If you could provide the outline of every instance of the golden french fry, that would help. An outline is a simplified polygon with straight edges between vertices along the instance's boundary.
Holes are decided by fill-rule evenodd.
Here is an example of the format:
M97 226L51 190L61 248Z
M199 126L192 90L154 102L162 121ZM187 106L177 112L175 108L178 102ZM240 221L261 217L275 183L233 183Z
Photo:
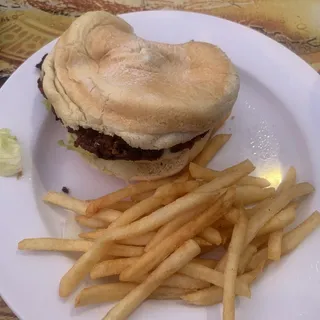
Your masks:
M276 261L280 259L281 255L281 249L283 234L283 230L273 231L269 236L268 245L268 259L271 260Z
M232 223L233 225L237 223L240 215L240 210L237 208L231 208L231 210L230 210L225 214L224 219Z
M274 198L272 202L266 207L252 216L249 221L247 233L246 240L245 244L248 245L255 237L259 231L265 224L294 199L309 194L315 190L312 185L308 183L300 183L282 192Z
M211 224L225 213L232 204L234 199L235 193L234 189L230 188L225 195L222 195L214 204L193 220L184 225L170 236L144 254L135 264L123 271L120 275L120 280L129 281L134 277L138 277L147 273L159 264L163 259L174 251L176 247L178 247L187 240L192 238L202 231L206 226Z
M187 294L180 297L183 300L193 305L206 306L214 305L222 302L223 296L223 289L219 287L214 286L210 286L212 287L196 291L197 292Z
M261 263L257 265L257 267L250 271L245 273L238 277L241 281L245 282L249 285L251 285L253 282L263 271L266 261L262 261Z
M250 161L246 160L238 166L238 170L229 173L212 181L207 184L201 186L192 192L179 198L172 203L155 211L151 214L134 222L129 225L107 230L105 234L101 237L100 241L105 241L120 240L143 234L155 230L176 217L180 214L190 210L190 211L202 205L212 203L215 195L220 195L225 192L225 188L231 185L243 176L254 170L254 167Z
M137 262L138 258L134 257L129 258L123 258L103 261L94 266L94 267L90 273L90 277L93 279L110 276L113 275L117 275L121 273L125 269L133 264ZM198 258L191 261L199 264L204 265L210 268L214 268L218 262L216 260L206 259L202 259ZM180 283L186 282L186 279L182 279L173 279L174 285L178 281L182 282ZM199 288L199 284L196 282L197 288ZM193 281L191 285L195 286ZM190 283L189 286L190 288Z
M291 166L287 172L282 182L281 183L278 187L276 193L277 191L277 194L281 193L281 192L290 188L296 184L296 170L295 168Z
M219 135L215 135L212 139L208 141L201 153L192 161L197 164L205 167L212 159L217 153L226 143L231 137L231 134L217 134Z
M33 239L25 239L19 242L18 247L21 250L47 251L72 252L86 252L90 250L93 246L93 242L84 240L74 239L45 238L37 238ZM136 257L141 256L144 252L143 247L125 245L117 244L113 244L109 247L108 254L115 256L132 257Z
M181 183L171 183L160 186L155 192L152 196L138 203L127 210L116 220L111 224L110 228L112 228L127 225L143 216L144 216L159 208L164 204L164 200L169 196L172 201L180 197L193 190L199 186L198 182L194 181L189 181Z
M257 247L251 244L250 243L242 253L239 261L238 274L238 275L242 275L245 271L247 266L251 260L253 256L257 251Z
M294 207L292 206L288 206L288 207L284 209L277 214L272 218L261 228L257 234L257 236L265 235L270 233L276 231L283 229L289 225L295 220L296 216L296 211Z
M110 283L99 285L92 286L84 289L78 294L75 300L75 307L86 306L86 305L97 304L121 300L123 298L131 291L137 287L137 283L121 283ZM182 295L186 294L194 290L187 289L164 287L159 287L147 298L150 299L163 300L178 299Z
M259 249L266 244L267 244L269 238L269 234L265 234L265 235L258 236L253 240L252 241L250 244L254 246L258 249Z
M210 283L206 281L198 279L195 279L191 277L181 274L177 273L164 280L161 285L167 287L184 289L193 290L197 290L205 288L210 287ZM143 275L142 277L138 278L132 280L132 282L141 283L149 276L147 275Z
M101 229L97 230L88 232L85 232L78 234L79 238L85 239L92 240L98 239L100 237L105 233L107 229Z
M100 210L111 206L120 201L126 198L149 191L154 190L163 185L171 182L177 177L170 177L159 180L153 181L145 181L134 184L129 185L124 188L90 201L89 202L85 212L87 216L92 216Z
M119 259L109 260L103 261L94 266L95 267L91 270L90 275L91 279L95 279L108 276L120 274L123 270L137 261L137 258L121 258L123 259Z
M215 266L216 266L218 262L217 260L209 259L200 258L196 258L192 260L192 262L203 265L210 268L215 268Z
M217 271L202 265L191 262L184 267L179 270L179 273L186 275L193 278L209 282L219 287L224 287L224 280L225 278L223 273ZM235 287L236 293L241 296L250 297L251 295L250 290L247 283L243 283L237 279Z
M166 224L161 227L156 233L155 235L146 246L145 248L145 252L147 252L176 231L182 226L203 212L209 205L205 204L206 205L200 206L200 207L180 215Z
M117 242L117 243L126 245L145 246L152 240L156 233L154 232L148 232L148 233L138 236L122 240L115 241Z
M201 237L205 240L212 244L216 245L220 245L222 243L222 239L220 234L219 231L211 227L208 227L202 231L199 235Z
M139 246L144 246L148 244L150 240L154 237L155 233L156 232L150 232L143 235L138 236L122 240L115 241L120 244ZM100 237L105 233L107 229L100 229L93 231L84 233L80 233L78 236L81 238L90 240L94 240L99 238Z
M282 255L286 254L290 252L296 248L300 243L320 225L320 213L317 211L315 211L305 220L295 228L284 235L282 243Z
M320 224L320 214L317 210L315 212L294 229L284 234L282 241L281 250L281 256L285 255L289 253L295 249L298 245L304 241L306 237L312 233ZM253 269L257 267L260 263L268 259L268 248L263 248L256 253L253 257L249 264L247 269Z
M120 211L112 209L107 208L100 211L97 214L96 213L94 218L105 222L109 224L111 223L120 217L123 213Z
M250 217L254 215L256 213L260 211L271 204L273 202L273 198L267 198L259 202L255 205L253 207L249 208L246 209L247 216Z
M231 320L235 319L235 301L237 274L241 253L243 249L246 236L246 232L248 224L248 220L245 213L242 211L240 214L239 220L235 226L227 253L226 263L224 275L224 281L223 304L223 320Z
M207 246L211 247L212 245L211 243L200 237L193 237L193 239L201 248L204 247L209 247Z
M75 219L80 225L90 228L96 229L103 228L107 228L109 224L109 223L93 218L89 218L85 216L76 216Z
M132 201L121 201L117 202L107 207L110 209L111 209L122 212L128 209L133 205L136 203Z
M91 248L78 259L73 266L61 279L59 289L59 293L60 297L66 297L70 295L79 284L89 273L95 264L96 264L100 261L102 257L106 255L113 243L110 241L106 241L103 239L99 239L93 243Z
M139 202L148 198L152 196L153 196L154 192L155 191L149 191L144 193L131 196L131 200L135 202Z
M190 163L189 166L189 171L192 178L197 179L203 180L208 182L226 173L228 171L218 171L207 168L205 168L194 163ZM249 176L240 179L237 183L237 185L251 185L263 188L270 186L270 182L264 178Z
M117 304L109 311L104 320L112 320L110 319L124 320L153 292L162 284L164 280L171 276L196 256L200 253L200 247L192 240L188 240L179 248L159 265L147 278L146 280L131 291Z
M28 239L25 239L19 242L18 249L23 250L47 251L55 251L86 252L92 247L92 242L90 241L74 239L69 239L47 238L32 238Z
M247 205L252 204L270 197L274 196L275 192L275 188L262 188L255 186L250 185L246 185L244 186L237 186L236 191L236 205L243 205L243 206Z
M68 210L70 210L79 214L83 215L85 214L88 203L87 201L80 200L72 197L64 193L62 193L50 191L43 197L43 201L52 204L59 206Z
M192 293L190 293L180 297L183 300L191 304L205 306L214 305L222 302L223 298L223 289L219 287L213 286L212 287L203 289L202 290L198 290ZM238 277L241 282L245 282L249 285L256 279L258 275L262 273L263 269L264 263L262 263L255 269Z

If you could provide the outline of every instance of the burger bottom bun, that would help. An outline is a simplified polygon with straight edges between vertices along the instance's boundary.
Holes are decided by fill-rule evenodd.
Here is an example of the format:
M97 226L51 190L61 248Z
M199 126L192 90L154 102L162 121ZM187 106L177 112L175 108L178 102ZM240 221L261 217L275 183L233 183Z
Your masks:
M195 142L191 149L185 149L179 152L173 153L165 152L161 158L151 161L139 161L117 160L104 160L86 152L80 148L74 148L73 150L78 151L84 159L90 163L91 165L108 174L113 175L125 180L130 181L156 180L162 178L171 176L179 172L189 164L203 149L206 143L212 134L212 130L202 138Z
M116 160L106 160L99 158L94 155L87 152L80 148L71 148L80 153L83 158L93 166L107 174L116 176L127 181L136 181L155 180L171 176L176 174L183 170L203 149L207 142L216 131L219 130L230 115L229 113L226 118L210 131L202 138L195 142L191 149L185 149L180 152L172 153L165 153L162 157L157 160L149 161L138 161Z

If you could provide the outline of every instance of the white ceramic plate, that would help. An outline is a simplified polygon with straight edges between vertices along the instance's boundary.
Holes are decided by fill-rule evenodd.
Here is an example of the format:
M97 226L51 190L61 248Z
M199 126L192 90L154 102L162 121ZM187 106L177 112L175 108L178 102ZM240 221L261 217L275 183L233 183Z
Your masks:
M41 201L42 195L48 190L59 190L64 186L69 187L73 195L82 198L93 198L125 185L120 180L100 174L85 163L75 154L57 145L57 141L65 137L65 130L45 108L36 84L38 74L35 65L53 46L52 42L40 50L29 59L14 73L1 90L0 97L0 127L9 127L17 136L22 146L24 174L22 179L0 178L0 207L1 211L0 234L1 253L0 262L0 293L20 319L31 320L101 319L111 305L74 310L72 305L73 297L64 302L58 296L58 285L61 277L73 263L70 256L55 253L17 253L17 242L26 237L71 236L75 231L70 226L70 214L58 209L44 205ZM133 25L137 34L147 39L172 43L180 43L193 39L217 44L231 57L238 69L241 77L241 91L233 112L234 118L227 121L222 131L232 132L233 136L227 146L215 159L211 166L219 169L247 158L251 159L257 166L256 174L267 177L276 185L290 164L297 167L299 180L308 180L320 190L320 150L319 146L320 130L320 79L317 73L295 55L277 43L258 33L242 26L218 18L192 13L168 11L125 14L123 18ZM237 320L298 319L318 320L320 312L319 296L320 288L320 229L310 236L295 252L268 268L263 277L254 284L252 300L242 299L237 302ZM180 302L146 302L129 319L219 319L221 306L207 308L187 306ZM319 193L315 193L299 211L299 222L320 205Z

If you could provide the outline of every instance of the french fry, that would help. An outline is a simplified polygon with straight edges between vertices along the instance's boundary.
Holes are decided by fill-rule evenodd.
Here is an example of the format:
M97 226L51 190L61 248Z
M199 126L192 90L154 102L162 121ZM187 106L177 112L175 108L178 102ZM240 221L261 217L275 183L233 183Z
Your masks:
M131 196L131 200L135 202L139 202L148 198L152 196L153 196L154 192L155 191L149 191L144 193Z
M163 283L163 281L172 275L185 265L197 255L200 253L200 247L192 240L188 240L179 248L158 266L147 278L144 282L131 291L117 304L109 311L104 320L114 320L112 319L122 320L126 319L142 302Z
M75 300L75 307L87 306L87 305L104 303L109 302L121 300L123 298L131 291L137 287L137 284L133 283L121 283L110 283L99 285L92 286L84 289L78 294ZM147 299L166 300L179 299L180 296L189 293L194 290L187 289L164 287L158 287Z
M174 232L176 231L182 226L200 214L206 209L207 205L205 203L205 205L180 215L160 228L155 235L146 246L145 248L145 252L147 252L173 233Z
M212 247L212 244L204 239L200 237L193 237L193 240L201 247L199 248L206 247Z
M144 246L154 237L155 233L156 232L150 232L143 235L121 240L115 241L120 244L131 245L140 246ZM105 233L107 229L100 229L93 231L84 233L80 233L78 236L83 239L92 240L98 239L100 237Z
M205 306L214 305L222 302L223 298L223 289L219 287L213 286L212 287L203 289L202 290L198 290L192 293L190 293L180 297L183 300L191 304ZM238 277L239 280L248 284L248 287L252 283L263 270L264 262L255 269Z
M282 241L281 250L281 256L285 255L289 253L299 246L305 239L309 235L318 227L320 226L320 212L316 211L299 225L294 229L284 234ZM263 248L256 253L253 257L249 264L247 269L253 269L257 267L260 263L268 259L268 248Z
M233 208L227 212L224 217L224 219L232 223L233 225L237 223L240 215L240 210L237 208Z
M60 297L65 297L69 296L80 283L89 273L95 264L97 264L101 259L104 256L109 252L109 250L113 243L110 241L106 241L103 239L99 239L93 243L92 247L78 259L72 267L61 279L59 289L59 293Z
M256 213L260 211L271 204L273 202L273 198L267 198L259 202L255 205L253 207L249 208L246 209L247 216L250 217L254 215Z
M193 278L209 282L217 286L222 288L225 286L224 282L224 278L225 278L223 273L217 271L202 265L190 262L184 267L179 270L179 273L189 276ZM251 296L250 290L247 283L243 283L237 279L236 281L235 290L238 295L247 297Z
M220 234L219 231L211 227L208 227L202 231L199 235L201 237L212 244L216 245L220 245L222 243L222 239Z
M241 281L245 282L250 286L253 282L253 281L257 279L258 276L262 273L266 262L264 261L261 262L261 263L257 265L257 267L250 271L243 274L239 277L238 277Z
M258 249L259 249L267 244L269 238L269 234L265 234L265 235L258 236L254 239L252 241L250 244L254 246Z
M270 197L274 196L275 192L275 188L261 188L256 186L246 185L244 186L238 186L236 189L236 200L235 205L243 205L243 206L247 205L252 204Z
M283 238L282 245L282 255L286 254L290 252L296 248L301 242L305 240L307 236L313 232L320 224L320 214L317 210L310 215L310 216L294 229L286 233Z
M110 228L112 228L127 225L145 215L146 215L159 208L164 204L164 200L170 196L170 199L174 200L182 196L198 187L200 185L195 181L189 181L181 183L172 183L160 186L155 192L152 196L138 203L127 210L116 220L111 224Z
M186 275L185 275L177 273L164 280L161 286L164 286L172 288L176 288L192 290L199 290L205 288L210 287L210 283L206 281L198 279L195 279ZM136 278L132 280L132 282L141 283L147 279L148 275L144 275L139 278Z
M103 261L94 266L90 273L90 277L93 279L115 275L119 274L128 267L137 262L138 258L134 257L129 258L124 258L108 260ZM215 268L217 261L209 259L202 259L198 258L191 261L200 264L210 268ZM174 279L173 283L179 281L182 283L187 281L180 278L178 279ZM194 285L193 289L197 284L197 289L199 289L199 284L193 282L188 286Z
M75 219L80 225L91 228L96 229L103 228L107 228L109 224L109 223L93 218L89 218L85 216L76 216Z
M296 216L296 211L294 207L292 206L288 206L288 207L284 209L277 214L272 218L261 228L257 234L259 236L271 233L272 232L277 231L283 229L289 225L295 220Z
M281 193L281 192L290 188L296 184L296 170L295 168L291 166L285 176L281 183L278 187L276 193L277 191L277 194Z
M259 231L265 224L294 199L309 194L315 190L312 185L308 183L300 183L284 191L275 197L272 202L266 207L263 210L259 211L251 217L249 221L248 226L247 234L245 244L248 245L255 237Z
M153 232L151 232L138 236L122 240L115 241L117 242L117 243L126 245L145 246L148 244L155 235L157 233Z
M159 264L164 258L170 254L185 241L192 238L202 231L206 226L211 224L225 213L232 204L234 199L235 193L234 189L230 188L225 195L222 195L214 204L193 220L184 225L170 236L144 254L135 264L123 271L120 275L120 280L125 281L129 281L134 277L138 277L147 273Z
M117 202L109 206L108 208L111 209L122 212L128 209L133 205L136 203L132 201L120 201L118 202Z
M251 260L253 256L257 251L257 247L251 244L250 243L242 253L239 262L238 271L238 275L242 275L245 271L247 266Z
M215 266L216 266L218 262L217 260L209 259L200 258L196 258L192 260L192 262L203 265L209 268L215 268Z
M81 215L85 214L88 203L87 201L80 200L72 197L64 193L62 193L50 191L43 197L43 201L47 202L48 203L53 204L72 211L77 213Z
M180 297L184 301L194 305L204 306L208 306L217 304L222 302L223 296L223 289L219 287L214 286L210 286L212 287L196 291L197 292L187 294Z
M124 188L96 199L94 200L90 200L88 204L85 212L87 216L92 216L100 210L111 206L120 201L128 197L154 190L163 185L171 182L177 177L170 177L159 180L153 181L145 181L135 184L128 185Z
M243 250L248 222L248 220L244 212L242 212L236 225L235 225L231 240L227 253L227 257L224 275L224 281L223 304L223 320L230 320L235 319L235 297L237 285L237 273L239 265L240 257L242 250Z
M123 270L137 261L137 258L121 258L123 259L119 259L109 260L103 261L94 266L95 267L91 270L90 275L91 279L95 279L108 276L120 274Z
M226 191L223 189L234 183L243 176L254 170L254 167L250 161L247 160L238 165L238 169L223 176L218 178L213 181L201 186L192 192L179 198L172 203L155 211L151 214L136 221L131 223L130 225L119 227L109 230L101 237L100 241L105 241L122 240L156 230L163 225L176 217L183 212L191 210L205 204L210 204L213 200L215 195L219 195Z
M201 153L195 158L193 162L201 166L206 166L212 159L217 153L227 142L231 137L231 134L217 134L219 135L215 135L212 139L208 141Z
M273 231L269 236L268 245L268 259L271 260L276 261L280 259L281 255L281 249L283 233L283 230Z
M72 252L86 252L90 250L93 246L93 242L84 240L74 239L45 238L33 238L29 239L25 239L19 242L18 249L23 250L46 251ZM117 244L112 244L109 248L108 253L113 256L134 257L141 256L144 252L143 247L125 245Z
M18 249L21 250L49 251L56 251L63 252L61 251L70 252L86 252L92 247L92 242L90 241L74 239L69 239L47 238L31 238L29 239L24 239L18 243Z
M94 218L105 222L109 224L111 223L120 217L123 213L120 211L112 209L107 208L100 211L96 214Z
M197 179L203 180L208 182L226 173L226 171L218 171L207 168L205 168L194 163L190 163L189 166L189 171L192 178ZM264 178L249 176L240 179L237 183L237 185L250 185L259 187L264 188L270 186L270 182Z

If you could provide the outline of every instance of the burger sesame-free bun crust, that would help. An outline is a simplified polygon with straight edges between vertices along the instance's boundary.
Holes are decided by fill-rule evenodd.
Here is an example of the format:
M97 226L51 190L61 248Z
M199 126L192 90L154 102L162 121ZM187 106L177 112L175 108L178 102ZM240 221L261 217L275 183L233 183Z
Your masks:
M120 18L103 11L87 13L77 19L59 39L54 49L47 57L43 65L43 89L58 116L66 126L76 129L80 126L86 128L91 128L109 135L117 135L124 139L130 146L145 149L167 149L176 144L185 142L204 132L209 131L220 123L230 114L239 90L239 78L230 60L218 47L207 43L193 42L175 45L147 41L136 36L130 25Z

